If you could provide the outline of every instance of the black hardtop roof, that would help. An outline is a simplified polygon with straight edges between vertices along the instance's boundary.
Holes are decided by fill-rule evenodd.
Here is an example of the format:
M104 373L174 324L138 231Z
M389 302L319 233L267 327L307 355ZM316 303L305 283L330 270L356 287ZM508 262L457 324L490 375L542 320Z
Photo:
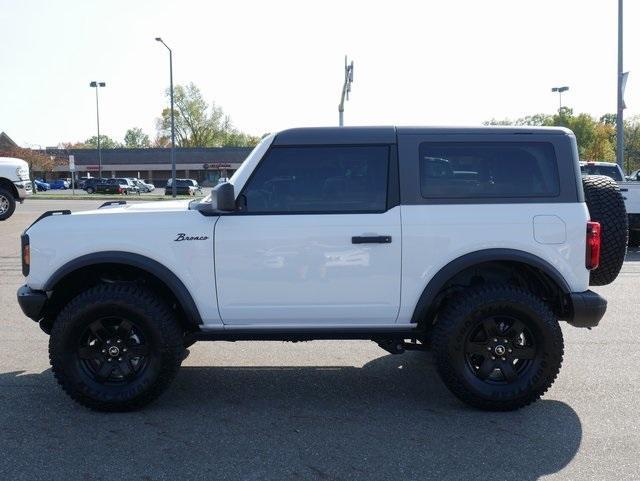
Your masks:
M285 130L276 134L272 145L354 144L382 144L395 143L398 135L443 135L466 134L504 134L572 135L571 131L562 127L534 127L490 126L468 127L413 127L376 126L372 127L317 127L297 128Z

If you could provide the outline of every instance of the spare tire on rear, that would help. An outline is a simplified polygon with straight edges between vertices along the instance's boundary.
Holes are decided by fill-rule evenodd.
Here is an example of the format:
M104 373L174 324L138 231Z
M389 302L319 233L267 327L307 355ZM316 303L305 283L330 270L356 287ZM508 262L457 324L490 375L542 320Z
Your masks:
M590 272L590 285L599 286L606 285L614 281L620 272L626 253L628 233L628 221L624 201L618 186L614 180L606 176L586 176L582 178L586 202L592 221L599 222L601 226L601 254L599 267Z

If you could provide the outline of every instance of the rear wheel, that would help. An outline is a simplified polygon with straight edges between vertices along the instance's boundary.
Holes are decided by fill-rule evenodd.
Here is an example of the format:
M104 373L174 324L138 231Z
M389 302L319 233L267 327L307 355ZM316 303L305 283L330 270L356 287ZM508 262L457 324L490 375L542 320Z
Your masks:
M131 285L106 284L89 289L72 300L57 317L51 332L49 347L52 370L61 387L77 402L92 409L103 411L126 411L140 408L157 398L166 388L175 375L184 357L182 332L171 310L153 292Z
M560 369L563 353L563 341L561 329L555 317L545 303L525 290L505 285L471 288L451 299L439 315L434 329L432 342L435 361L440 376L449 389L462 401L480 409L502 411L518 409L540 398L553 383Z
M15 210L16 205L15 200L11 192L10 192L5 189L0 188L0 221L6 220L12 215Z
M89 194L93 194L95 192L94 188L90 187L89 186L86 190L87 193Z

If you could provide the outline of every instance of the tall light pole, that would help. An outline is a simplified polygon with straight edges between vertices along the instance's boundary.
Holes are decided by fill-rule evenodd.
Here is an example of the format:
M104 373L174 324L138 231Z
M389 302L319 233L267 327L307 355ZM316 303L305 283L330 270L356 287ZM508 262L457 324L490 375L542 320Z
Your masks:
M344 108L345 96L347 101L349 98L349 94L351 90L351 85L353 81L353 72L354 64L352 60L350 64L348 64L347 57L345 54L344 80L339 107L339 125L341 128L344 124Z
M562 107L562 93L569 90L569 86L564 86L560 87L554 87L550 90L553 92L557 92L559 95L559 112L561 111Z
M626 76L623 72L623 0L618 0L618 51L617 74L617 104L616 127L616 161L620 168L624 169L624 145L623 112L625 107L623 98L624 92L624 85L626 82Z
M170 104L171 126L171 149L172 181L172 197L176 198L176 173L175 150L175 134L174 111L174 99L172 67L172 51L160 37L155 38L155 40L162 43L166 47L169 52L170 81Z
M98 91L99 87L105 87L107 83L103 82L91 81L90 83L90 87L95 88L96 102L97 129L97 150L98 158L99 174L99 178L103 177L102 176L102 167L100 131L99 112L99 98Z

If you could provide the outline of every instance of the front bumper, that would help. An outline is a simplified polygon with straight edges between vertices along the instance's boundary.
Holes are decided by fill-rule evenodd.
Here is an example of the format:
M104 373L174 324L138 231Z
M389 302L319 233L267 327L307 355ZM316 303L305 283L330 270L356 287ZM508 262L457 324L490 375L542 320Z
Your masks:
M18 193L18 199L22 200L29 196L33 195L33 188L32 183L29 179L24 181L18 181L14 182Z
M576 293L571 293L568 295L571 306L571 316L565 320L571 325L577 327L585 327L589 328L597 326L599 322L605 314L607 306L607 300L596 293L587 289L587 291Z
M48 297L46 293L42 291L33 290L25 285L18 289L17 294L17 300L24 314L38 323L43 317L44 309Z

